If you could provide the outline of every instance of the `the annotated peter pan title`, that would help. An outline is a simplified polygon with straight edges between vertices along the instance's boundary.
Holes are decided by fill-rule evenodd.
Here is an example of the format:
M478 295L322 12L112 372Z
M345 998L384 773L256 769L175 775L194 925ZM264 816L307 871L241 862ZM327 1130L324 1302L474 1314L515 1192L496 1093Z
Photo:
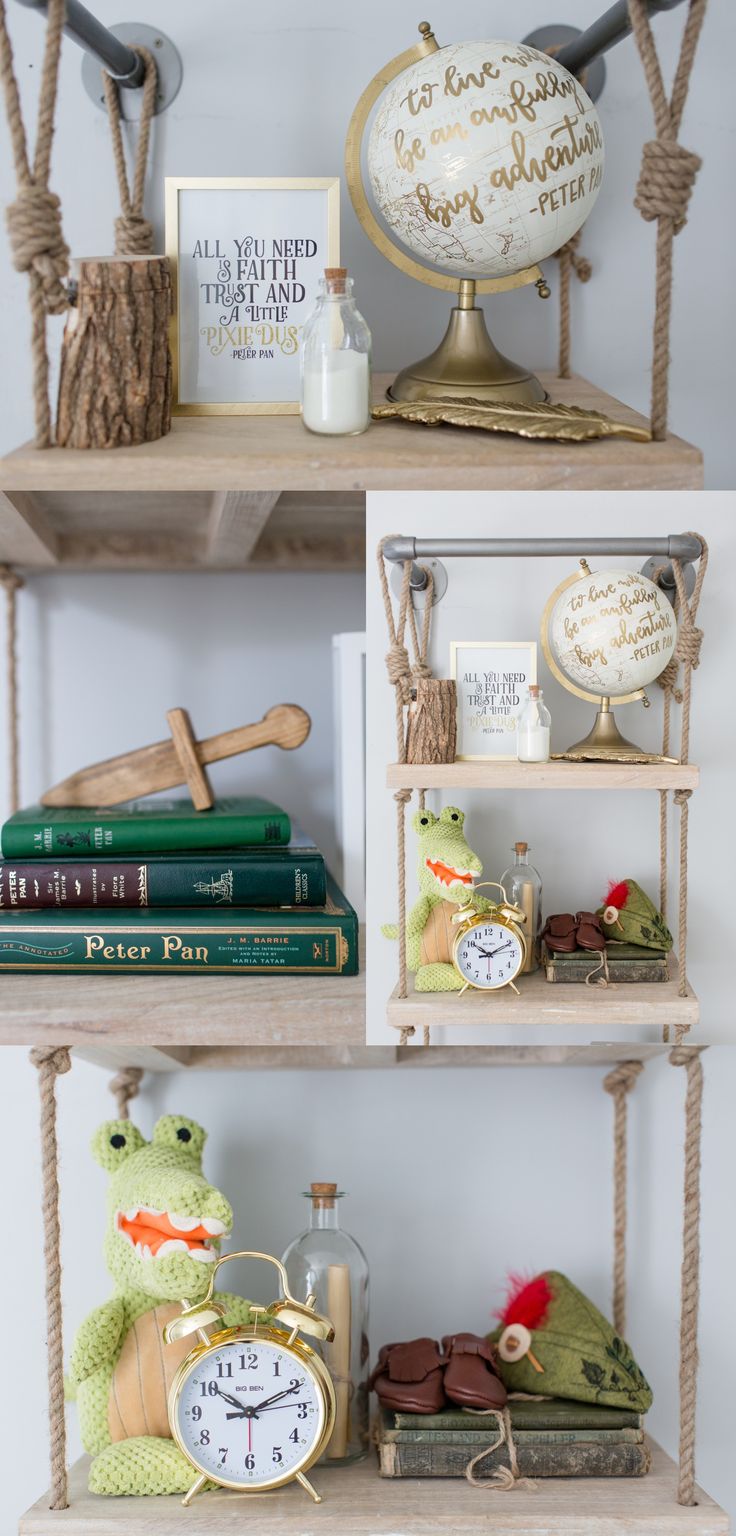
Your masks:
M199 292L199 334L203 345L213 358L225 355L235 361L269 363L279 354L289 356L298 350L299 334L304 322L307 295L315 286L315 261L318 251L317 240L308 237L284 238L274 236L267 239L247 235L230 238L197 238L188 255L197 265L197 285Z

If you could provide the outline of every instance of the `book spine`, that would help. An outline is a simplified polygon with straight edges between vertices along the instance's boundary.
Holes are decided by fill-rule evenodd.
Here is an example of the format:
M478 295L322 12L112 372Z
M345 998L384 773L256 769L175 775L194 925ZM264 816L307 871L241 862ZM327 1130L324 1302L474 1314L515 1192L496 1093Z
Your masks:
M650 1470L651 1456L648 1445L565 1445L549 1448L517 1445L519 1476L533 1478L568 1478L577 1477L606 1478L643 1476ZM476 1452L462 1446L388 1443L379 1444L379 1468L382 1477L464 1477L467 1463ZM509 1466L508 1449L503 1447L490 1453L476 1469L476 1477L490 1477L497 1468ZM492 1445L495 1437L489 1430L488 1444Z
M571 1444L643 1444L643 1430L630 1428L611 1430L589 1429L551 1430L513 1430L515 1444L527 1446L547 1446ZM382 1440L403 1444L443 1444L467 1446L471 1455L493 1439L488 1430L473 1429L450 1431L435 1431L398 1429L385 1427L382 1431Z
M326 899L326 878L323 857L311 851L303 856L259 856L256 850L250 859L169 859L120 864L112 860L79 862L60 860L54 865L38 861L0 864L0 912L34 908L84 907L89 908L186 907L229 906L238 907L323 906Z
M9 915L0 921L0 970L29 970L76 972L202 972L358 974L358 924L353 914L329 914L320 910L312 916L281 924L275 912L271 923L261 920L252 926L233 920L232 928L208 925L206 916L188 921L123 925L106 922L101 931L95 928L94 914L88 925L35 926L30 919L15 927Z
M593 1404L575 1403L557 1399L552 1402L510 1401L509 1408L514 1433L530 1430L584 1430L588 1428L615 1430L625 1428L642 1429L642 1415L631 1410L614 1409ZM464 1433L469 1426L477 1430L478 1420L457 1410L449 1410L440 1414L421 1415L398 1411L383 1417L382 1428L417 1429L424 1431L456 1431Z
M608 978L610 982L619 984L652 983L666 983L669 978L667 962L658 959L637 962L608 960ZM568 965L562 960L548 960L546 966L546 977L548 982L571 983L585 984L589 975L595 972L594 981L605 975L597 956L588 965L577 963Z
M206 812L189 816L152 816L132 815L128 818L102 818L86 821L77 818L65 820L62 815L50 822L9 820L2 828L1 841L2 857L7 860L78 856L112 853L135 856L151 853L239 847L286 846L291 836L289 817L276 811L268 814L214 815Z

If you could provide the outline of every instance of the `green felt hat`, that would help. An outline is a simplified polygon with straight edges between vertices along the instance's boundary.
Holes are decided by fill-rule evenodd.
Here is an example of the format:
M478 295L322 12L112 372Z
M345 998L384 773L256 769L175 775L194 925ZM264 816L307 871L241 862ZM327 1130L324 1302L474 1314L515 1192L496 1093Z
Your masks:
M628 1346L592 1302L559 1272L548 1271L529 1282L515 1280L498 1328L489 1336L498 1348L498 1372L508 1391L541 1394L643 1413L652 1405L652 1393Z
M610 886L606 905L598 909L603 932L607 940L633 944L644 948L669 951L673 946L673 938L661 914L647 895L634 880L629 879Z

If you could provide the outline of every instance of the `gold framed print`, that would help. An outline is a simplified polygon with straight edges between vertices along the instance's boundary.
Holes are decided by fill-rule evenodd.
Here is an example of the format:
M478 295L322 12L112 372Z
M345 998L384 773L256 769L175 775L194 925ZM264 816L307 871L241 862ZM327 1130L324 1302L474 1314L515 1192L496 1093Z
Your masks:
M516 733L519 716L527 700L528 687L537 681L537 645L535 641L452 641L451 646L451 676L457 684L457 760L474 761L481 760L516 761Z
M179 415L299 414L299 360L301 331L316 299L324 267L339 265L339 177L305 178L167 177L165 191L166 252L172 267L173 307L170 332L173 367L173 411Z

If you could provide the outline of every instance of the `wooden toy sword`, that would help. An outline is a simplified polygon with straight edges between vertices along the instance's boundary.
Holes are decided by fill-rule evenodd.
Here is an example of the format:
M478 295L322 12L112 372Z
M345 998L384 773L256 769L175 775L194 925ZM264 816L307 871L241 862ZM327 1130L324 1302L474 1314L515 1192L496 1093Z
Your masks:
M187 712L177 708L166 712L172 739L159 742L82 769L44 793L41 804L59 807L105 807L186 783L196 810L210 809L215 798L205 772L205 765L266 745L275 745L288 750L299 747L307 738L311 725L310 717L300 706L281 704L270 709L260 721L201 740L196 740Z

